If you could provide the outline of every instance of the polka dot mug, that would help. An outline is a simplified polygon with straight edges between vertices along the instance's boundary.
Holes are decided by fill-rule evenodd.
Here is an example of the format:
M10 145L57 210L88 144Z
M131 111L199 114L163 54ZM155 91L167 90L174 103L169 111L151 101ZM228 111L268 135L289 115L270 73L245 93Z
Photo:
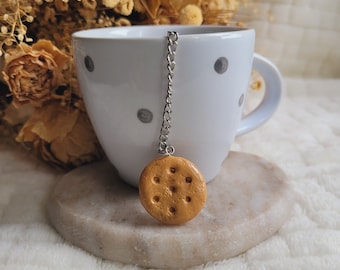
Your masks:
M280 102L282 87L280 72L270 61L254 52L255 32L251 29L220 26L186 26L174 25L152 26L142 26L120 27L84 30L73 34L73 47L78 78L88 113L99 140L112 164L116 167L122 179L133 186L138 187L139 176L145 165L158 156L159 133L162 125L164 104L167 86L167 45L166 36L169 31L176 31L178 35L178 45L175 58L176 63L172 85L172 114L171 131L167 140L176 147L176 155L184 157L195 163L205 177L206 182L210 181L218 174L221 164L228 154L231 145L235 137L255 129L271 117ZM266 89L263 100L257 108L246 116L242 114L252 69L256 69L264 78Z

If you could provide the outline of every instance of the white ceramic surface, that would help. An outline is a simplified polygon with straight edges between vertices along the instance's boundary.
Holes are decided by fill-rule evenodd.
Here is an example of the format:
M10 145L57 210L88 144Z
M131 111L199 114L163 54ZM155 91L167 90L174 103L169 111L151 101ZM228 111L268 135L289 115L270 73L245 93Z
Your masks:
M214 178L227 154L235 136L252 130L268 119L276 109L280 99L281 89L281 76L275 66L261 56L255 55L254 67L260 70L265 79L267 90L263 101L258 109L241 121L243 107L247 91L254 55L253 51L255 34L252 29L230 28L219 26L172 26L138 26L119 28L94 29L78 32L73 35L73 46L79 80L88 112L99 139L110 161L114 164L122 178L131 185L138 186L139 176L145 165L158 156L158 141L161 125L167 85L166 52L166 35L169 30L179 32L179 43L176 55L176 64L174 82L172 125L168 142L176 148L175 155L182 156L192 161L199 167L207 182ZM227 60L227 68L221 72L215 68L215 63L222 58Z

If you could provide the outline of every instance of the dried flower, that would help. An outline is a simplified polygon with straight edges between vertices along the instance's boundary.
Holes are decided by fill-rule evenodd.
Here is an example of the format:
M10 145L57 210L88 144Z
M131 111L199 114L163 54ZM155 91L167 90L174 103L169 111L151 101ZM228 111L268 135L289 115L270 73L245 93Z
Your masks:
M134 0L134 10L140 13L145 13L146 10L144 6L144 2L143 2L140 0Z
M106 7L114 9L112 8L114 8L119 4L120 0L102 0L102 4Z
M136 11L144 13L145 11L146 16L153 21L155 21L159 10L161 7L161 0L154 0L150 1L142 0L139 0L135 1L135 7L137 7Z
M115 26L131 26L131 22L127 19L122 17L115 21Z
M30 23L34 20L34 16L31 14L33 9L31 5L31 1L17 0L1 0L0 11L0 57L6 49L11 47L16 44L20 44L22 42L31 42L31 38L27 36L27 27L26 23Z
M55 47L50 41L44 40L40 40L31 47L25 44L21 47L10 52L11 54L6 60L4 68L4 80L8 83L10 90L13 95L13 104L17 106L29 102L35 106L42 106L43 103L51 98L51 94L62 82L62 71L68 59L68 57Z
M180 24L186 24L197 25L201 25L203 21L203 18L202 11L197 5L189 4L180 10L179 18L178 19Z
M87 9L94 10L96 9L97 5L97 1L95 0L82 0L80 1L83 7Z
M119 14L126 16L130 15L132 13L134 5L134 1L132 0L122 0L118 3L119 4L115 6L114 11L118 13Z
M59 102L51 102L40 108L36 108L30 119L25 122L16 139L18 142L32 144L35 151L42 159L53 166L65 169L71 169L87 163L101 159L104 155L96 137L86 113L80 109L64 106L60 106Z
M236 0L203 0L201 4L201 6L204 18L204 23L207 24L228 24L232 18L239 6L240 1Z

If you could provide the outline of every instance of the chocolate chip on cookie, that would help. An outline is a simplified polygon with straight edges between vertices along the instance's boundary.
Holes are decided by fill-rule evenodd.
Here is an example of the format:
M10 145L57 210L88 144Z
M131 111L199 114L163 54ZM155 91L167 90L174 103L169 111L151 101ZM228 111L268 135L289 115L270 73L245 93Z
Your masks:
M183 224L196 216L204 206L206 199L206 186L204 178L195 165L190 161L182 157L168 156L164 156L152 161L147 165L140 176L139 191L141 203L149 214L160 222L170 225L178 225Z

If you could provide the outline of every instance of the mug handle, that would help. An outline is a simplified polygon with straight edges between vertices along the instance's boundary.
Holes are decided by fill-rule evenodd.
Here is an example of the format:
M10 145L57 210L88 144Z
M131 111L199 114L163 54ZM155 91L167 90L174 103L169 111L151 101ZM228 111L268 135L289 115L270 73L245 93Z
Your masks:
M247 115L241 120L239 128L237 129L236 136L242 135L251 131L258 127L268 120L273 114L277 108L279 104L281 98L282 90L282 77L279 70L274 64L264 57L256 53L254 53L253 68L259 72L263 77L266 87L264 96L260 104L251 112Z

